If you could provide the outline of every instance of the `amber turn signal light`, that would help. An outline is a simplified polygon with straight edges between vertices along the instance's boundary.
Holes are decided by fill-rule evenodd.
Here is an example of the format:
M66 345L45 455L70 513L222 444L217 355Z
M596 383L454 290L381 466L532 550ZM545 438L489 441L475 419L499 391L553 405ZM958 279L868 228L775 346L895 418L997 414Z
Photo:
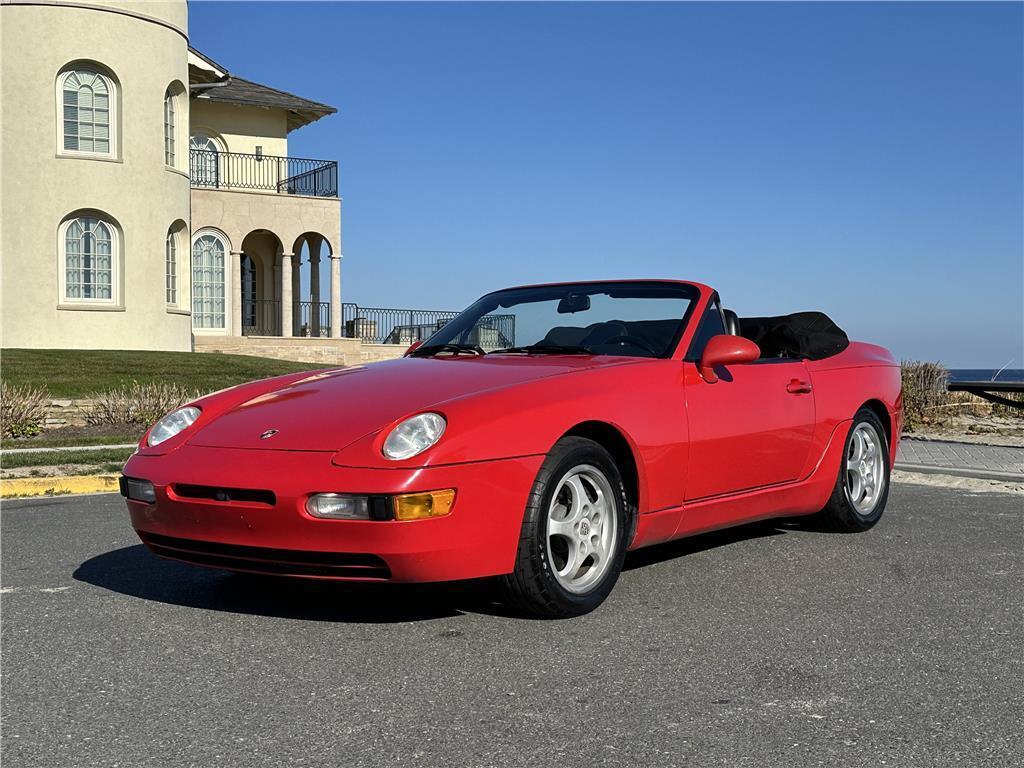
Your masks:
M453 505L456 493L454 489L446 489L437 491L398 495L394 496L394 512L396 520L414 520L445 516L449 514Z

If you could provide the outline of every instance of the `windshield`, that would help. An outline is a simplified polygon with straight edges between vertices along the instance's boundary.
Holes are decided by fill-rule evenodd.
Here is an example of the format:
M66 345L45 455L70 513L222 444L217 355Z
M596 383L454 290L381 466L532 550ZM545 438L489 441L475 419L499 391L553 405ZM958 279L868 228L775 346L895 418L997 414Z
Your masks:
M425 342L417 353L456 353L462 349L480 354L592 354L652 357L668 357L681 334L683 322L698 293L696 288L683 284L661 283L604 283L596 283L511 289L486 295L441 328Z

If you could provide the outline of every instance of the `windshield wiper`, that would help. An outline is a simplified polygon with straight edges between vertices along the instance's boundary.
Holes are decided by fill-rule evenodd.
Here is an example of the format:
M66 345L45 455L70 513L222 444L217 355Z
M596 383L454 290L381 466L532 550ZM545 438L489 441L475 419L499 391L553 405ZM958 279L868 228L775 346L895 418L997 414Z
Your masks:
M491 353L514 353L537 354L578 354L593 355L594 353L589 349L581 346L567 345L558 345L537 343L532 345L518 346L495 350Z
M449 343L422 346L418 347L408 355L412 357L421 356L431 356L441 352L449 352L456 355L462 352L471 352L478 356L482 356L486 354L484 350L478 345L473 345Z

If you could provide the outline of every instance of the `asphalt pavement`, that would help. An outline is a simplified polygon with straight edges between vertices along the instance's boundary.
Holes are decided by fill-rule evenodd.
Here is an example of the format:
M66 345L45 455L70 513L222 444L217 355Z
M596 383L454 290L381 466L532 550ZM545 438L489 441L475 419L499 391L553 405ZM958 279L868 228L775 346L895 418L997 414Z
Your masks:
M119 497L107 495L3 503L2 511L2 760L4 767L269 766L775 766L1019 766L1024 749L1019 720L1024 707L1024 592L1021 577L1024 507L1021 497L906 485L894 487L887 513L873 531L857 535L829 534L787 524L758 524L634 553L610 600L594 614L568 621L531 621L509 616L482 585L371 588L248 578L158 560L137 543Z

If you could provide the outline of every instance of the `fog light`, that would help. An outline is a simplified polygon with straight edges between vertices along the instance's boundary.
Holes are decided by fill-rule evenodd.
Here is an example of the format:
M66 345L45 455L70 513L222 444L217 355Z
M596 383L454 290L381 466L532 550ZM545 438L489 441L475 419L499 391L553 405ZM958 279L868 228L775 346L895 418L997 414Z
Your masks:
M399 495L394 497L394 511L396 520L413 520L444 516L450 513L456 493L454 489L443 490L421 493Z
M366 496L360 496L330 493L312 495L306 502L306 508L309 514L319 518L331 519L370 520L370 499Z
M119 483L121 495L130 500L140 501L148 503L155 503L156 499L154 486L151 482L122 476Z

